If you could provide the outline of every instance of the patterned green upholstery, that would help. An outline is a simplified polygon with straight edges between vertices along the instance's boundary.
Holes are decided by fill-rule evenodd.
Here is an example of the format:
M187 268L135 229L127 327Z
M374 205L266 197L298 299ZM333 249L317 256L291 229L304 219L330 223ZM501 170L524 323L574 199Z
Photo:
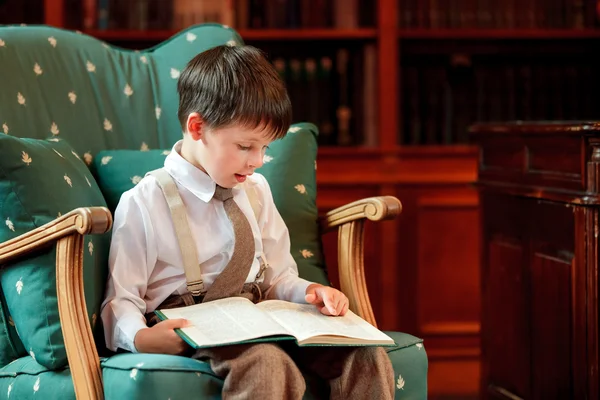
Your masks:
M77 207L86 206L106 206L104 198L89 170L80 158L65 141L55 138L50 140L23 139L1 134L0 139L0 216L0 243L9 240L47 223ZM55 269L56 255L55 246L37 252L35 256L18 262L0 271L0 282L4 299L10 319L18 329L22 344L29 354L41 364L49 368L63 367L67 362L59 320L55 281L56 277ZM95 282L105 281L109 234L85 237L84 263L86 267L84 276L86 300L91 325L95 325L97 312L103 295L103 288ZM13 349L22 348L13 334L12 340L0 342L0 359L4 364L25 353L16 353ZM11 331L15 327L9 324Z
M136 52L114 48L85 35L45 26L0 27L0 74L3 78L0 93L0 134L23 138L60 139L67 143L40 141L46 150L70 144L78 156L90 167L99 152L121 149L134 150L167 150L182 136L176 114L177 104L176 79L188 60L201 51L220 44L243 44L237 32L220 25L208 24L193 27L152 49ZM18 263L3 265L0 270L0 398L74 398L69 370L60 356L60 344L56 347L56 335L46 342L26 333L33 325L21 315L26 312L36 319L43 315L57 317L56 309L50 310L54 294L46 291L53 278L44 264L53 250L48 248ZM205 363L174 356L156 356L144 354L122 354L103 359L104 387L107 398L176 398L181 390L187 398L192 390L217 396L221 381L215 378ZM315 228L315 146L308 141L295 148L283 141L271 147L268 156L273 158L260 171L269 179L279 209L294 233L294 223L306 224L309 235L299 240L308 243ZM396 373L397 399L424 399L427 395L427 357L421 340L406 334L393 332L398 347L388 351ZM97 306L102 297L106 270L94 269L99 261L86 258L83 265L86 276L86 300L90 317L98 313ZM48 296L33 310L30 305L19 307L13 293L21 276L18 269L27 264L32 265L26 276L36 290ZM41 195L30 187L19 195L30 197L23 202L31 204L36 200L45 207L39 217L35 217L29 222L38 224L65 210L49 205L54 195L51 185ZM308 263L318 269L324 265L318 243L310 247L292 249L299 264ZM287 182L286 159L302 157L301 168L306 177L284 190L279 187ZM0 196L0 230L6 235L6 217L10 218L16 230L26 229L24 217L17 226L7 212L17 208ZM30 179L28 185L35 185L44 177L18 178L20 168L4 172L10 186L21 179ZM300 194L309 197L301 213L294 214L291 198ZM310 388L307 398L317 398L322 392L323 384L309 379ZM0 145L0 164L7 158L4 143L17 143L4 139ZM76 202L78 206L88 205L92 197ZM90 181L87 192L92 194L95 182ZM70 197L63 206L75 207ZM294 139L308 140L310 136L303 134ZM55 181L56 190L67 182ZM8 236L1 236L1 242L14 233L9 228ZM54 168L49 160L46 164L48 172ZM95 254L103 246L94 244ZM98 339L97 346L102 349L103 343ZM105 191L106 199L110 202L109 192ZM56 326L54 318L48 326ZM134 166L123 165L127 171Z

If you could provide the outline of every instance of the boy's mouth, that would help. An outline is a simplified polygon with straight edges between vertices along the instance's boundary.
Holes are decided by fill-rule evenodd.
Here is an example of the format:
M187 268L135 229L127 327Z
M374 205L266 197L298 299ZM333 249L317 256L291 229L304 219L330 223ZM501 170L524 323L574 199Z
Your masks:
M236 173L235 175L236 179L239 183L243 183L246 179L247 176L245 175L238 174Z

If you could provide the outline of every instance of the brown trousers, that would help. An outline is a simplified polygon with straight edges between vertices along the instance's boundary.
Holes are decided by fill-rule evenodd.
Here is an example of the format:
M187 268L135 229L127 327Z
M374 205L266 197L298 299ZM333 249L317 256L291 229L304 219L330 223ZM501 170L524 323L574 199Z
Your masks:
M222 396L223 400L234 399L302 399L307 386L300 370L309 372L329 382L331 399L393 399L395 390L394 385L394 374L391 363L384 349L379 347L307 347L301 348L292 343L281 346L275 343L259 343L255 344L238 345L196 350L193 358L209 361L214 372L224 380Z

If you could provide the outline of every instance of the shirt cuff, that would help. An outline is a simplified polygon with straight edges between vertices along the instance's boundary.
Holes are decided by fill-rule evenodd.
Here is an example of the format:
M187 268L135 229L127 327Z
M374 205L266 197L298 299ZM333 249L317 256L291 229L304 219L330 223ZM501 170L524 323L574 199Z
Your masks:
M142 315L129 315L121 318L118 322L116 329L115 347L119 347L134 353L138 352L134 344L134 340L137 333L142 329L148 328Z

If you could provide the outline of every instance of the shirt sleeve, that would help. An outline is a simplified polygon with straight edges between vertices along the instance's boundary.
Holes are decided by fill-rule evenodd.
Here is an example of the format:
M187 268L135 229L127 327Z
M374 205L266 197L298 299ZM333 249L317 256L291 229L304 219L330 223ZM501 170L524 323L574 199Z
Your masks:
M109 258L109 273L107 284L106 297L102 305L101 316L104 325L106 345L110 350L115 351L120 348L133 352L137 352L134 343L135 336L139 330L147 327L145 318L146 306L144 299L147 287L148 278L152 272L157 259L155 237L148 210L134 190L123 193L115 212Z
M305 298L306 288L313 283L299 277L297 265L290 252L290 242L289 231L275 205L268 182L263 176L259 185L263 204L258 221L261 231L264 254L269 265L272 269L271 284L266 294L267 298L284 300L299 303L306 303Z

